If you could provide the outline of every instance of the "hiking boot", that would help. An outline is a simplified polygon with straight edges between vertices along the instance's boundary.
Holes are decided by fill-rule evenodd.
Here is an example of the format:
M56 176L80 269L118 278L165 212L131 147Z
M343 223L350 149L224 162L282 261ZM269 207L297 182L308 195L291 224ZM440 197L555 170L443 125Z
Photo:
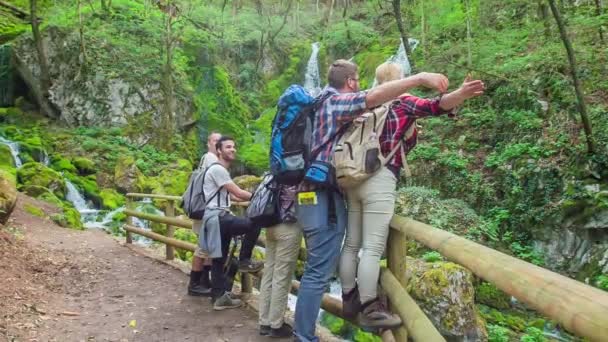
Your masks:
M357 286L347 294L343 292L342 295L342 300L343 308L342 306L343 317L350 320L354 320L357 316L357 315L361 310L361 305L358 288Z
M194 284L196 285L189 284L188 289L188 295L193 296L203 296L207 297L211 296L211 288L207 287L202 284Z
M262 336L266 336L270 335L271 331L271 327L268 325L260 325L259 328L259 334Z
M394 314L390 313L383 303L377 298L362 305L362 312L359 313L358 318L358 322L361 327L372 329L390 329L398 327L403 323L400 317Z
M274 338L285 338L292 337L293 335L293 330L291 326L285 323L283 323L281 327L276 329L273 328L271 329L269 337Z
M244 273L253 273L258 272L262 270L264 266L264 262L254 261L250 259L246 259L248 260L240 260L239 263L239 272Z
M238 299L234 299L230 297L229 293L224 293L223 295L215 300L213 304L213 310L219 311L227 309L236 308L241 306L242 304L241 300Z

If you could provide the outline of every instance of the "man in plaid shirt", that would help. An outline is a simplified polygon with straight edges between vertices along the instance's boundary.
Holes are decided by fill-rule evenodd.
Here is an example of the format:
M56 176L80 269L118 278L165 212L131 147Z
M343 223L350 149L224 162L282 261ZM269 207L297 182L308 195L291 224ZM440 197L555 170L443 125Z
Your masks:
M321 299L330 278L336 268L346 227L346 208L343 196L336 185L335 174L331 165L333 148L344 127L369 108L373 108L393 99L414 87L422 86L444 92L448 86L448 79L441 74L422 73L403 79L391 82L367 91L359 91L359 79L357 65L345 60L337 60L328 69L328 84L321 96L326 99L316 114L313 130L311 151L314 158L299 189L296 206L296 213L298 221L302 227L307 247L307 260L298 295L295 317L295 334L297 340L305 342L319 340L315 335L315 324L319 312Z

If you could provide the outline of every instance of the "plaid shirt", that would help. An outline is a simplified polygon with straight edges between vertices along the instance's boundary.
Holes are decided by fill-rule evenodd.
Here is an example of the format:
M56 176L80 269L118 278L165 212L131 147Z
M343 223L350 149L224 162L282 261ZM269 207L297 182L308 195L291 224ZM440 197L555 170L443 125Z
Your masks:
M335 89L331 87L326 87L321 96L327 92L334 93L321 106L317 112L315 118L315 126L313 130L311 149L313 155L317 154L315 160L331 163L333 155L333 148L340 135L342 128L351 122L366 110L366 91L362 91L355 93L340 93Z
M440 101L440 97L429 100L410 95L402 95L392 103L386 120L384 129L379 137L382 154L388 156L390 152L399 142L403 138L406 131L413 125L415 125L415 119L430 116L438 116L447 112L449 116L453 116L453 112L441 109L439 105ZM401 148L406 156L417 144L417 130L415 127L413 135L403 143ZM398 170L403 166L401 151L397 151L391 160L386 164L392 166Z

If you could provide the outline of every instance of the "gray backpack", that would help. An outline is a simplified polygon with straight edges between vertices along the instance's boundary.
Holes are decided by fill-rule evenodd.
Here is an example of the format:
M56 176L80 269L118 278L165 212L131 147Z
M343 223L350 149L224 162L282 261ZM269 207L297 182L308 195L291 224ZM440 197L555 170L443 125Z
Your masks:
M219 163L213 163L207 168L202 167L202 161L198 168L192 173L186 190L182 196L182 207L184 211L190 219L198 220L202 220L207 204L217 196L223 187L220 188L208 198L205 198L205 194L203 189L206 172L216 165L222 165Z

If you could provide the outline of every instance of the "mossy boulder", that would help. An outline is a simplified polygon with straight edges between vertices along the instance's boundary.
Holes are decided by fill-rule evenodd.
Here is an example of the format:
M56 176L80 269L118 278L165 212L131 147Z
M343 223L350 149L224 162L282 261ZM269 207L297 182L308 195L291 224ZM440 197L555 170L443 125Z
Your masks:
M82 157L77 157L72 159L72 163L75 167L77 170L79 175L90 175L96 173L96 168L95 164L92 160Z
M242 175L244 176L239 176L234 178L234 181L241 189L246 190L253 193L262 180L262 178L258 176L252 175Z
M7 145L0 143L0 168L15 168L15 163L10 149Z
M66 171L72 173L77 173L77 171L76 167L72 164L70 160L67 159L57 155L55 155L52 159L51 168L57 171L61 172Z
M81 217L79 212L75 209L64 205L62 214L55 214L51 215L51 219L57 224L63 227L79 230L84 230L84 227L81 221Z
M484 304L491 307L499 309L506 309L510 308L510 296L505 293L497 288L492 283L483 282L475 287L475 301L478 303Z
M115 190L106 188L100 191L101 203L102 207L105 209L113 210L124 205L125 203L125 198Z
M4 173L0 172L0 223L5 224L12 212L16 204L17 200L17 191L15 187L15 183L10 179L6 177Z
M137 180L143 175L137 166L133 157L128 156L124 156L119 158L116 164L114 172L114 183L119 192L123 193L134 192L138 191L137 184Z
M23 165L17 172L17 179L19 184L26 186L35 185L47 188L56 196L61 199L65 198L66 190L66 184L61 174L54 170L47 167L42 164L34 162L30 162Z
M451 341L488 341L487 333L484 322L476 308L474 300L474 289L472 273L460 265L449 262L438 262L428 263L418 259L407 258L408 267L407 276L409 280L408 285L408 291L442 335Z
M31 197L39 199L57 206L61 208L64 204L60 199L47 188L41 186L35 185L22 185L19 187L19 191Z

